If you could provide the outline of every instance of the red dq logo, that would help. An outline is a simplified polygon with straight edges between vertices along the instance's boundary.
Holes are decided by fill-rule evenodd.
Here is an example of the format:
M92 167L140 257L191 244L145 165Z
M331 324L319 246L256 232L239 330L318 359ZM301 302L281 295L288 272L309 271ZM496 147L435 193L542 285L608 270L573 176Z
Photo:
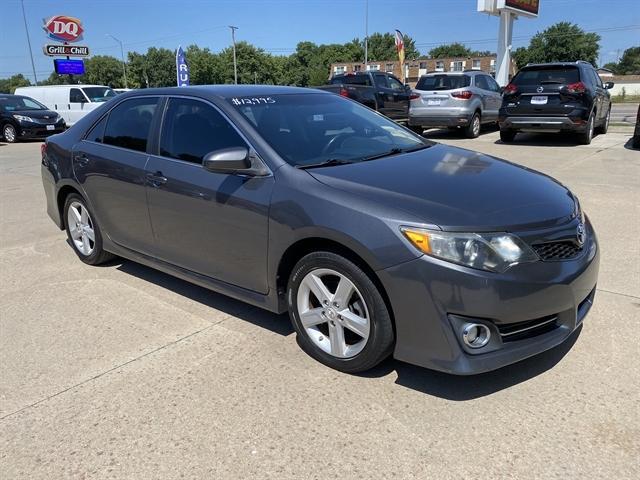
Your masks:
M46 21L43 28L47 33L49 37L55 40L63 42L75 42L81 39L84 31L80 20L76 18L67 16L58 15L50 18Z

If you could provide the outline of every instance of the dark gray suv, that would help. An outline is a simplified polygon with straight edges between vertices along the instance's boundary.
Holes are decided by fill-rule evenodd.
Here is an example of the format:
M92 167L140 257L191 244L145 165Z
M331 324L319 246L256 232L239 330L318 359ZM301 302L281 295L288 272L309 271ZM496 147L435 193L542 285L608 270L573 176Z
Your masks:
M596 236L576 197L567 188L545 175L482 154L433 143L356 102L318 90L260 86L217 86L150 89L123 94L88 114L66 133L49 138L42 151L42 176L49 215L66 234L79 259L88 264L101 264L116 255L136 261L243 301L280 313L288 311L302 348L320 362L348 373L369 369L391 354L400 360L455 374L481 373L526 358L563 342L580 326L593 301L599 266Z

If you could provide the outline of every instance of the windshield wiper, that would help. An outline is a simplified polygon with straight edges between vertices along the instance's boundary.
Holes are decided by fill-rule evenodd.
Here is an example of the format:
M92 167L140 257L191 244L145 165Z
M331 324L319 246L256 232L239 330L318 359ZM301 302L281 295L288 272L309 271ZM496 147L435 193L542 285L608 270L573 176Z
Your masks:
M420 150L425 149L432 145L423 144L418 146L404 149L400 148L394 148L388 151L378 154L372 155L367 157L363 157L360 161L368 161L386 157L403 153L408 153Z
M340 159L329 159L318 163L305 165L297 165L296 168L301 169L319 168L332 166L349 164L353 163L352 161Z

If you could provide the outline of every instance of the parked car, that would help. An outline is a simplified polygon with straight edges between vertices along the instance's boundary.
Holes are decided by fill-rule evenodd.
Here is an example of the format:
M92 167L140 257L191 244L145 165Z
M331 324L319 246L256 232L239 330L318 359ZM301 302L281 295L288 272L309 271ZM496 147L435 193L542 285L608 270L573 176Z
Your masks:
M406 121L408 117L411 88L405 85L392 74L384 72L368 71L336 75L330 81L329 85L317 87L319 89L325 90L354 100L380 112L390 118L397 121Z
M0 94L0 134L6 143L13 143L23 139L41 139L53 134L63 132L66 127L62 117L35 100L21 95Z
M499 117L501 141L512 142L518 132L565 132L576 133L581 144L590 144L594 133L606 133L609 125L611 106L610 94L607 90L614 86L613 82L603 83L593 66L589 62L580 61L570 63L566 62L528 65L521 69L504 89L503 100Z
M482 124L496 124L502 97L500 88L494 79L483 71L468 70L463 72L452 72L444 73L434 72L421 76L414 90L415 94L410 103L409 120L409 127L417 133L421 134L425 128L438 127L463 128L468 138L475 138L479 136Z
M632 146L635 148L640 148L640 106L637 113L635 128L634 130L634 134L632 138Z
M26 95L35 99L63 117L67 125L71 126L90 111L99 106L104 102L117 95L110 87L97 85L53 85L51 86L43 86L21 87L17 88L15 93L21 95Z
M243 301L280 313L288 311L302 348L320 362L348 373L370 369L390 354L403 361L456 374L482 373L526 358L564 342L583 321L593 302L600 258L594 230L576 198L566 187L543 174L489 156L432 142L353 101L323 91L289 87L225 85L220 86L150 89L121 96L89 113L67 132L49 138L42 152L42 175L49 215L60 229L66 229L70 244L81 261L95 266L117 254ZM82 295L92 295L89 283Z

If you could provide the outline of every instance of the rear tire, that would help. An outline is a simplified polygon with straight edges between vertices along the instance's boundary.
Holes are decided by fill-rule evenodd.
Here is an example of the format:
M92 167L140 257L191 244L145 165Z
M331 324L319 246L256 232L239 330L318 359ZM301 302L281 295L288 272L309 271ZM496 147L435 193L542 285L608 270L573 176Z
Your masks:
M63 210L65 226L69 242L80 260L89 265L98 265L106 262L114 258L114 255L103 250L103 242L100 229L93 214L87 206L85 200L79 195L74 193L67 196Z
M417 134L422 136L424 129L422 126L414 126L408 125L408 128L413 132Z
M595 119L593 112L592 112L589 117L587 124L586 130L578 135L578 139L580 144L584 145L588 145L591 143L594 133L594 125Z
M610 107L605 118L600 126L598 127L597 132L599 134L605 134L607 133L610 121L611 108Z
M294 268L288 282L287 299L290 318L297 335L299 345L308 355L331 368L348 373L356 373L371 369L390 355L394 342L394 334L391 319L382 295L367 274L350 260L331 252L320 251L309 254L300 259Z
M513 142L517 133L516 131L512 130L502 130L501 128L500 133L500 138L503 143L508 143Z
M467 138L476 138L480 135L481 127L481 116L479 112L475 112L471 118L469 123L465 129L465 134Z

